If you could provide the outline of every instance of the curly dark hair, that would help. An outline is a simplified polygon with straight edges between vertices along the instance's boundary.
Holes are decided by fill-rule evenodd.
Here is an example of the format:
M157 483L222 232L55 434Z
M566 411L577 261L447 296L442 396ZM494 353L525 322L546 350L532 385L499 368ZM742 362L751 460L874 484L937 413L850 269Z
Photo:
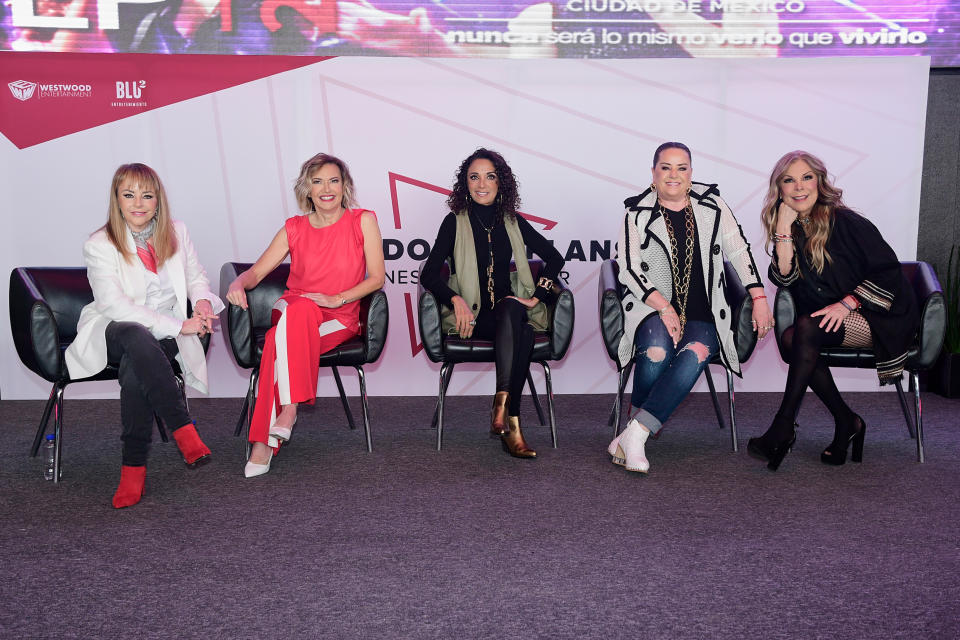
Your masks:
M498 208L498 216L504 216L515 217L521 205L521 201L518 191L518 183L510 167L499 153L485 148L479 148L462 162L456 174L455 181L452 192L446 200L451 212L458 213L466 210L470 200L470 196L467 181L468 168L476 159L487 159L493 164L497 177L498 194L496 201Z

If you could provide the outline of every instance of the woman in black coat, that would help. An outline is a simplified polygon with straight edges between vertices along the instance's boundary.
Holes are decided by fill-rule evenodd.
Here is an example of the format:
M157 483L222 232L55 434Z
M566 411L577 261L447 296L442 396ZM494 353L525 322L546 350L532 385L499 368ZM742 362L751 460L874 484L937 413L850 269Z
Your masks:
M769 429L761 437L749 439L748 451L775 471L796 440L796 416L808 385L828 408L836 421L833 442L820 454L823 464L844 465L849 445L853 445L851 460L861 462L866 426L864 420L852 411L841 396L828 367L818 357L822 347L873 348L881 385L900 378L907 351L917 331L919 319L914 293L903 276L898 258L871 221L844 206L841 190L832 184L822 161L805 151L792 151L781 158L772 171L761 219L774 250L768 275L779 286L788 288L797 305L797 322L782 334L783 351L789 358L789 369L782 403Z

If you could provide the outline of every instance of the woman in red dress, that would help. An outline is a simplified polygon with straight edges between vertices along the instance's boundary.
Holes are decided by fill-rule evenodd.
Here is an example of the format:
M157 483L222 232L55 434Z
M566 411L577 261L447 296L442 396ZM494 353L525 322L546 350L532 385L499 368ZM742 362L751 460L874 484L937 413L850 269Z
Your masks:
M353 182L346 164L336 157L321 153L303 163L293 190L304 215L289 218L257 262L232 282L226 297L230 303L247 308L246 290L254 287L290 254L291 266L286 291L273 308L273 326L266 335L261 362L257 398L249 434L252 448L243 473L247 478L267 473L279 443L289 440L297 415L297 404L314 402L319 369L319 356L359 333L359 299L383 286L385 275L381 236L374 212L355 208Z

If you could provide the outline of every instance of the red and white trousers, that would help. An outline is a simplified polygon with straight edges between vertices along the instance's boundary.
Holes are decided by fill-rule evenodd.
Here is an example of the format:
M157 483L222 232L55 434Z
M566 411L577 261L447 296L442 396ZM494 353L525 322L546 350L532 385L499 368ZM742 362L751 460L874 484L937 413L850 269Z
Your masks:
M284 405L296 403L314 404L319 372L319 359L321 355L358 334L358 326L346 327L340 319L333 318L330 310L321 308L310 299L291 294L279 299L273 309L272 326L267 332L261 360L257 396L249 433L249 442L262 442L274 447L278 446L276 439L269 436L269 431Z

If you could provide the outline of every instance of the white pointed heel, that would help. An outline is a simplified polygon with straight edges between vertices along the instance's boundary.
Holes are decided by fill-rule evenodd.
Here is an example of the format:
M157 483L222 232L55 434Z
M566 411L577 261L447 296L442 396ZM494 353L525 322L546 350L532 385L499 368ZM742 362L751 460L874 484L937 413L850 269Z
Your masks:
M255 463L247 461L244 468L244 474L245 478L250 478L263 475L269 472L272 460L274 456L274 452L271 450L267 463L263 464Z
M279 441L285 443L290 440L292 433L292 429L296 422L296 417L293 423L287 427L277 426L275 425L270 428L269 435Z
M270 461L266 464L261 464L253 463L248 461L245 465L244 470L244 474L245 478L250 478L263 475L269 472L270 466Z
M633 419L628 423L627 427L620 436L617 450L614 455L614 460L620 458L624 460L624 467L629 471L648 473L650 466L645 454L645 443L650 434L649 430L642 426L637 420Z

